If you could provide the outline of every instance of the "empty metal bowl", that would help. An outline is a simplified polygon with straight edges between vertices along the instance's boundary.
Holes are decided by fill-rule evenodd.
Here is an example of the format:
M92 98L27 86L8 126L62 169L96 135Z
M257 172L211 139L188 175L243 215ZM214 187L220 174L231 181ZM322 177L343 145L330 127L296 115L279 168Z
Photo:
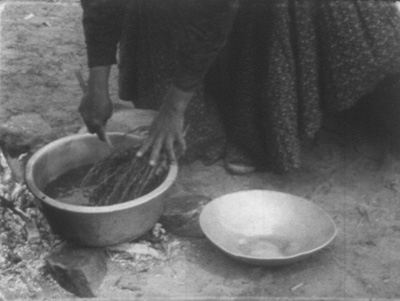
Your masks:
M235 259L252 264L264 266L276 266L291 263L303 259L328 245L333 240L337 233L337 229L335 224L328 214L315 204L300 197L280 192L259 190L250 190L225 195L214 200L205 206L200 215L200 225L204 233L209 240L224 252Z
M164 212L164 195L173 183L177 175L177 165L171 165L163 182L153 191L137 199L119 204L107 206L82 206L65 203L47 196L44 191L48 184L69 171L82 166L94 163L110 154L110 148L95 136L90 134L78 134L59 139L47 145L35 153L28 162L26 169L26 184L35 197L41 202L42 210L52 229L66 239L85 246L106 246L132 240L140 236L152 228ZM117 148L125 146L136 146L141 143L142 137L120 133L110 133L109 137L113 145Z

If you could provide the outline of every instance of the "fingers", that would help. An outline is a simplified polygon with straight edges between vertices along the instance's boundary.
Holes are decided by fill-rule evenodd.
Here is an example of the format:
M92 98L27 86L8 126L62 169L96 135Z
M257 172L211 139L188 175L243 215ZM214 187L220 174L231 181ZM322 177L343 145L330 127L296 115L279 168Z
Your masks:
M105 121L104 123L100 122L95 118L89 114L88 114L80 108L79 111L86 126L89 133L94 134L96 134L101 141L105 141L104 127Z
M184 139L182 135L181 135L176 138L175 137L159 135L155 134L151 134L148 138L146 138L143 144L139 150L136 154L138 157L142 157L146 152L151 151L149 164L153 166L155 165L159 158L162 150L165 149L169 160L171 164L176 164L177 158L175 151L175 141L179 144L180 153L184 153L186 149L186 144Z
M100 140L102 140L104 133L102 131L102 126L100 125L87 122L85 122L88 132L92 134L97 134Z
M158 137L153 145L149 163L152 166L154 166L158 160L160 152L163 146L163 138L159 137Z
M180 151L183 155L186 151L187 147L185 139L184 140L184 135L179 135L178 138L178 142L180 150Z
M101 141L106 142L106 138L104 128L105 127L99 124L91 123L87 122L86 125L88 132L92 134L96 134Z
M99 139L100 140L104 142L106 142L106 136L104 131L104 127L98 127L96 132L95 133L94 131L95 135L96 133Z
M142 146L136 154L136 156L141 157L146 153L151 150L151 152L149 164L153 167L155 165L158 159L160 153L163 146L163 139L160 137L156 138L154 137L156 136L152 135L145 139L145 140Z
M169 159L171 164L176 164L177 161L174 149L174 140L172 139L168 139L166 143L166 148L168 156Z
M141 157L150 149L153 144L154 139L153 135L149 135L144 141L141 147L137 153L136 152L136 156Z
M106 141L106 137L104 134L104 129L107 122L112 115L112 103L107 93L96 94L94 93L85 93L81 100L78 110L87 128L89 133L96 134L101 141Z

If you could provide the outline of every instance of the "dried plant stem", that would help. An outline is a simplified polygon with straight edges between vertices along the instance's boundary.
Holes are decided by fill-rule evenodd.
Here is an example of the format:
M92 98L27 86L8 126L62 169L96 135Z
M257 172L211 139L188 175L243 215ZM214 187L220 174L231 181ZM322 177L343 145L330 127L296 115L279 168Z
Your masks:
M133 148L129 148L116 151L93 166L83 180L81 185L84 195L89 198L89 203L98 206L111 205L135 199L141 196L160 182L160 178L167 169L167 156L162 155L155 166L149 166L149 161L150 153L140 158L136 156L137 149Z

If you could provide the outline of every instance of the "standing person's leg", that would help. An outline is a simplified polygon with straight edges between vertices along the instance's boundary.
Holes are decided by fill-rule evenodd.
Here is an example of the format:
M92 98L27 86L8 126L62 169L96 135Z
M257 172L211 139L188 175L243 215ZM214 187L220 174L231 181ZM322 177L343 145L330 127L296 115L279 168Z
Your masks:
M263 98L260 94L260 87L268 70L268 56L272 27L272 9L274 2L258 1L242 1L237 16L230 39L214 68L207 77L206 86L206 91L214 96L217 100L218 107L227 133L228 145L225 160L225 168L232 173L239 174L244 174L254 171L256 167L260 169L268 168L268 151L266 151L265 142L261 125L263 118L260 105Z
M324 64L322 69L323 97L322 106L329 112L338 112L351 109L351 114L362 120L370 137L384 150L399 149L400 133L400 74L400 15L395 3L384 1L369 1L353 0L334 4L325 2L321 4L321 15L320 23L323 52L321 60Z

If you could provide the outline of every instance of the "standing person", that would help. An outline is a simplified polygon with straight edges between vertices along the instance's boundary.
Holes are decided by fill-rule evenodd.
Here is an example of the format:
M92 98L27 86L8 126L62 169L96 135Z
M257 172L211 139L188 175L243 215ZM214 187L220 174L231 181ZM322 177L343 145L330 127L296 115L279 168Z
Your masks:
M98 135L100 139L104 139L104 130L107 120L112 116L112 103L109 97L108 84L111 66L117 62L116 56L119 43L120 93L121 99L133 101L136 106L155 109L159 111L151 126L150 134L137 154L140 156L147 151L151 152L150 164L154 164L162 148L166 150L172 163L177 160L174 149L177 145L183 151L187 148L183 136L184 116L188 104L201 87L202 80L228 38L237 9L238 0L187 0L183 1L169 0L132 1L126 0L81 0L83 11L83 23L87 49L89 72L88 89L81 102L79 110L90 132ZM168 87L152 101L144 102L137 98L138 93L137 89L140 57L140 49L151 36L143 37L143 29L149 21L147 17L157 21L159 28L164 30L167 38L164 42L173 45L174 50L175 64L167 73ZM150 69L153 67L150 63L146 68Z
M319 129L324 116L348 110L365 101L365 96L372 93L379 96L373 98L374 108L370 113L371 117L383 116L397 127L397 137L392 138L400 141L400 121L397 116L400 112L400 98L385 99L382 92L375 89L386 86L388 79L400 74L400 15L395 3L390 1L362 0L273 0L269 1L255 0L242 0L229 41L222 55L207 78L206 87L212 90L223 113L228 139L262 164L280 172L289 171L299 166L302 141L312 138ZM392 109L381 114L382 107L387 107Z
M234 173L243 173L251 171L256 167L268 168L278 172L287 172L299 166L302 141L313 137L320 127L325 114L344 111L352 108L371 92L376 93L375 87L383 86L386 79L400 73L400 14L395 4L388 1L364 0L288 0L190 1L168 0L130 1L136 5L124 22L109 23L111 7L103 14L104 19L96 18L89 0L82 0L84 11L84 22L90 67L91 57L102 57L101 52L107 48L96 40L95 36L115 36L112 54L116 53L116 44L120 40L120 87L121 99L134 100L135 106L160 109L158 117L153 124L153 133L145 143L142 152L152 148L154 158L162 145L171 151L172 139L184 146L181 134L161 134L156 128L162 128L164 133L180 132L171 128L182 128L182 118L178 118L179 127L166 116L165 107L173 98L184 110L193 94L182 94L190 97L180 97L170 90L163 89L160 84L169 80L184 92L201 91L201 82L204 77L204 90L216 100L206 104L216 106L228 142L225 157L225 168ZM200 111L189 107L186 113L195 119L212 119L212 115L201 115ZM176 82L185 78L196 78L196 90ZM84 96L81 112L90 129L84 110L90 111L93 106ZM204 8L200 10L189 9L188 3ZM148 97L152 90L162 91L154 97ZM104 125L109 115L104 114L99 124ZM157 95L168 95L161 104ZM216 131L208 130L205 136L210 136ZM168 57L173 63L164 65ZM109 28L118 28L113 34ZM216 144L223 139L213 139ZM101 35L99 28L106 29ZM377 98L376 104L384 100ZM122 32L122 38L116 32Z

